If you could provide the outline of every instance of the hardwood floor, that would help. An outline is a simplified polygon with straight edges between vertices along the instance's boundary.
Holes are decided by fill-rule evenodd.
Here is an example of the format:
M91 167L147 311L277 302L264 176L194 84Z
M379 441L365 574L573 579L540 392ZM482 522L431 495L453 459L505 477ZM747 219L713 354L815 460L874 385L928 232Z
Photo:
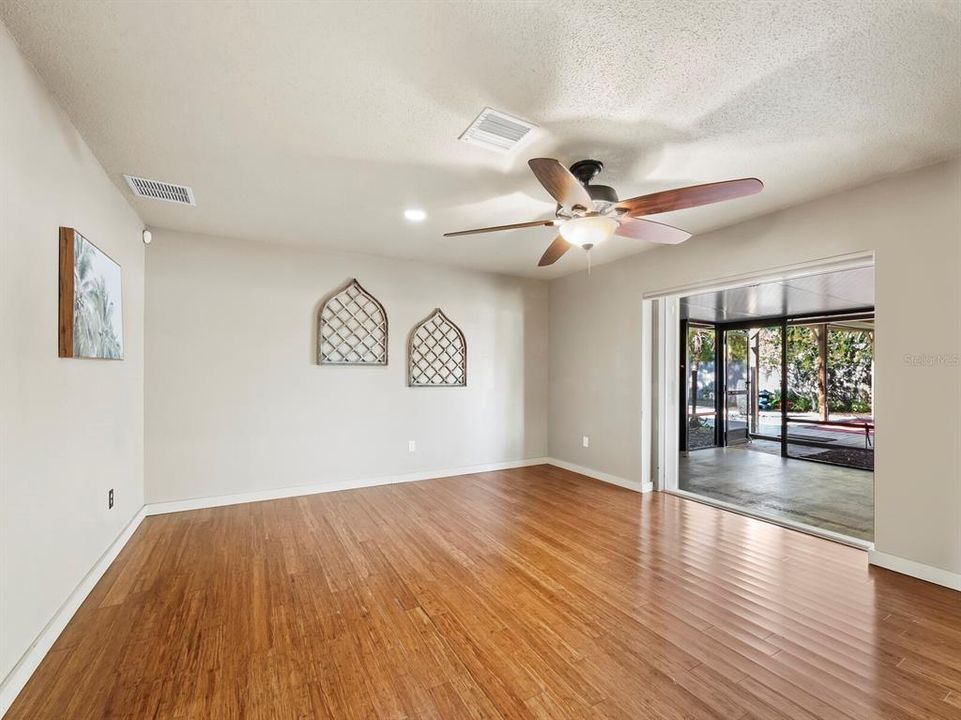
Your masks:
M6 716L20 718L526 718L957 718L961 707L961 594L880 569L868 569L863 552L668 495L638 495L550 466L528 468L148 517L73 619Z

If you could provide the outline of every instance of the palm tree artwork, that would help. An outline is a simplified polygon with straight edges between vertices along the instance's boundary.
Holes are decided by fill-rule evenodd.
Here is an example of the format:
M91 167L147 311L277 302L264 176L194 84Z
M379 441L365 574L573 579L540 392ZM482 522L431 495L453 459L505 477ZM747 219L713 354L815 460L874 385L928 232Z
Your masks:
M73 238L73 357L109 359L123 359L121 280L120 266L80 234L75 232Z

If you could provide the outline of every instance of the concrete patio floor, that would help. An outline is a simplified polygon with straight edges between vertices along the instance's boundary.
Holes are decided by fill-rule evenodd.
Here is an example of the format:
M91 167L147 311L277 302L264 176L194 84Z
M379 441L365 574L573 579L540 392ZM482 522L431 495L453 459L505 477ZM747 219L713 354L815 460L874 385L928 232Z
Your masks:
M732 504L761 516L795 521L863 540L873 541L874 532L873 472L781 457L752 449L746 446L695 450L679 458L679 485L680 489Z

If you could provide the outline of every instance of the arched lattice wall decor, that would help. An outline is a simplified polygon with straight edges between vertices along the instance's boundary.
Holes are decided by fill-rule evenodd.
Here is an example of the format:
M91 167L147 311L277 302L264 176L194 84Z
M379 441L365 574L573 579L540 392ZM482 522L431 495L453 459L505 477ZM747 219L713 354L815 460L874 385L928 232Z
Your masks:
M465 337L459 328L439 309L435 309L426 319L412 329L409 341L409 387L450 387L467 386L467 350Z
M388 355L388 322L386 312L380 302L362 287L356 279L352 279L345 287L330 297L324 304L319 312L318 364L349 365L387 365Z

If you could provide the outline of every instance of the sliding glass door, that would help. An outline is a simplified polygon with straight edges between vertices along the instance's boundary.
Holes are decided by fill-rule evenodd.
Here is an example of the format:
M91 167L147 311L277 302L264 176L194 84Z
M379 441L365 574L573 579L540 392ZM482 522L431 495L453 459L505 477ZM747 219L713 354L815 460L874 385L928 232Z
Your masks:
M780 326L753 327L748 330L749 347L748 366L750 395L748 400L750 437L774 441L780 441L782 426L782 420L780 407L782 367L781 347L782 343L782 330Z
M716 331L712 326L700 325L691 323L686 325L686 354L684 366L684 381L686 388L686 406L684 411L686 440L686 450L694 450L716 446L717 413Z
M790 323L787 332L788 410L786 418L787 430L786 456L869 470L874 468L873 366L874 356L874 323L872 317L828 317Z
M725 379L724 400L725 424L725 445L735 445L748 441L749 404L751 392L751 385L748 367L749 362L748 343L748 330L724 330L724 375Z

